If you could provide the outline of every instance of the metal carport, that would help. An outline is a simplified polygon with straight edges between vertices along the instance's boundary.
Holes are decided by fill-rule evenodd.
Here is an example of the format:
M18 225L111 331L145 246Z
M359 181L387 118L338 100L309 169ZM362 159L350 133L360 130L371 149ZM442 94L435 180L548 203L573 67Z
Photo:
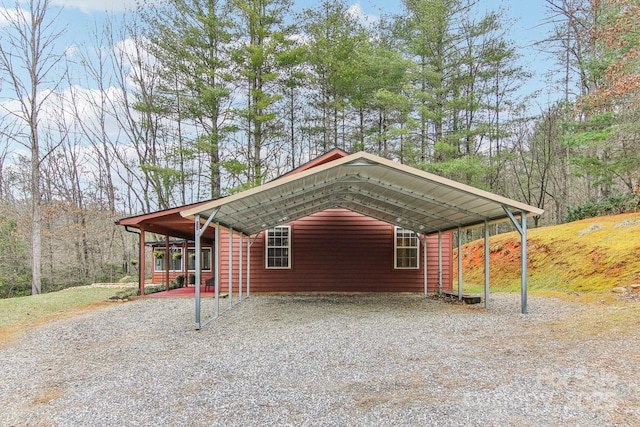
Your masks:
M181 211L183 217L194 219L195 229L196 253L199 253L200 238L212 223L249 237L268 229L334 207L344 208L383 221L410 229L424 236L454 230L460 231L479 226L485 226L485 304L488 308L488 224L510 220L521 234L521 312L527 313L527 216L541 215L544 210L364 152L359 152L294 174L285 176L255 188L223 198L204 203ZM196 328L200 328L200 292L196 288ZM216 317L217 307L218 272L216 273ZM461 271L461 256L457 267Z

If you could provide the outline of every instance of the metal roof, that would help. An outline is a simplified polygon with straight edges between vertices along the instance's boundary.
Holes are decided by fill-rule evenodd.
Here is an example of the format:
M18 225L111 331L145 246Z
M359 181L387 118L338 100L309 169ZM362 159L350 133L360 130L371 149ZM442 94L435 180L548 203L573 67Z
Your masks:
M214 214L213 221L249 235L331 208L343 208L424 234L467 228L490 222L506 221L510 215L541 215L544 210L398 163L363 152L359 152L273 181L255 188L223 198L204 203L181 211L181 216L192 218L199 214L203 222Z

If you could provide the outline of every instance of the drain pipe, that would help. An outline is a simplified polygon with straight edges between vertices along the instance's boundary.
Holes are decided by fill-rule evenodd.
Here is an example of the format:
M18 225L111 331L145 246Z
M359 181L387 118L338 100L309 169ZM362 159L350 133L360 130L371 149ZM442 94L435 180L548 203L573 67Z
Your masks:
M140 237L138 238L139 242L139 246L140 246L141 237L142 237L141 233L142 233L140 229L135 229L131 230L129 225L125 225L125 231L129 233L136 234ZM141 295L141 275L139 271L138 280L138 295ZM139 269L143 267L140 266L144 266L144 261L143 263L140 259L138 262ZM119 221L115 221L115 225L121 225ZM139 255L144 253L143 252L140 248L139 248Z

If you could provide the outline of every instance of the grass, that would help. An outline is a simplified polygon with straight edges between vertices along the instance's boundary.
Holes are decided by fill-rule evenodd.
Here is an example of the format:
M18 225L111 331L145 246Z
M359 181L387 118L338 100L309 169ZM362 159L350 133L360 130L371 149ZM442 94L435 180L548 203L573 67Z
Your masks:
M528 280L529 290L534 293L561 293L565 294L580 293L609 293L614 287L627 287L640 281L640 213L629 213L588 219L560 225L528 230ZM490 282L492 291L515 292L520 290L520 235L516 232L490 237ZM468 243L462 247L464 293L482 293L484 280L483 239ZM457 285L457 251L454 251L454 290Z
M37 295L4 299L0 299L0 331L18 328L30 325L42 323L50 319L67 315L81 309L106 303L106 299L123 291L122 289L90 288L71 288L63 291Z

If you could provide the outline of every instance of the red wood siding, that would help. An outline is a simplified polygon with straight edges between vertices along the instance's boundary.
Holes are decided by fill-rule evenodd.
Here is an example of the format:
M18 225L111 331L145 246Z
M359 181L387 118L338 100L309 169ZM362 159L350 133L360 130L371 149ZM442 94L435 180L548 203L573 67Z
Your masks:
M344 209L330 209L288 224L291 228L291 269L266 269L265 264L265 232L260 234L251 248L251 292L313 292L317 291L358 292L387 291L392 292L420 292L424 291L422 244L420 248L420 269L394 269L394 226ZM428 237L428 289L432 292L438 289L438 235ZM443 289L448 290L452 289L452 234L443 234ZM221 229L220 289L226 291L228 287L228 232ZM233 252L234 292L238 287L238 235L234 233ZM247 237L243 238L243 288L246 289Z

